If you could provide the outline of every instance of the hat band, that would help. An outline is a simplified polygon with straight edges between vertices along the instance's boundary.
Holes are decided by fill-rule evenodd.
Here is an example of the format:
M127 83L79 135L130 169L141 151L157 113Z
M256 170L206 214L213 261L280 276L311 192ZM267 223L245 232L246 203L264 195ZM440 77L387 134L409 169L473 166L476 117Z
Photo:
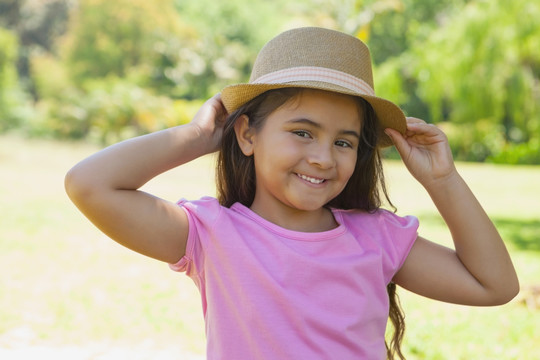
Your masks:
M337 70L320 67L315 67L307 66L305 67L295 67L276 71L263 75L250 83L255 84L278 84L299 81L316 81L329 83L343 87L355 92L368 95L375 95L373 88L366 82L359 78L347 73Z

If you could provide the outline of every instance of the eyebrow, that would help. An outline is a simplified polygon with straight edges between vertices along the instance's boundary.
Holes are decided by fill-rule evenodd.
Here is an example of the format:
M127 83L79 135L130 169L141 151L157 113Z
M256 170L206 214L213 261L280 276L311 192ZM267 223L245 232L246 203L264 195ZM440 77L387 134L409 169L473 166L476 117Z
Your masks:
M314 127L318 129L320 129L323 127L318 123L309 119L304 118L300 118L298 119L294 119L287 121L287 123L298 124L306 124ZM346 130L344 129L339 131L340 134L346 135L350 135L360 139L360 135L359 132L352 130Z

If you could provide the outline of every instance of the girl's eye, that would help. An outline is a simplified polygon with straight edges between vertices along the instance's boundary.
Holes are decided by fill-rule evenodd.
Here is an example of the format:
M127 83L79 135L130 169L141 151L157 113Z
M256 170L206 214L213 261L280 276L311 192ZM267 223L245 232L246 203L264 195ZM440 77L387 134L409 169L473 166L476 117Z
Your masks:
M343 140L339 140L335 142L336 145L340 147L343 147L348 148L346 147L352 148L352 144L351 144L348 142Z
M294 134L300 137L306 138L310 138L311 137L309 133L310 132L308 132L304 130L296 130L292 132L294 133Z

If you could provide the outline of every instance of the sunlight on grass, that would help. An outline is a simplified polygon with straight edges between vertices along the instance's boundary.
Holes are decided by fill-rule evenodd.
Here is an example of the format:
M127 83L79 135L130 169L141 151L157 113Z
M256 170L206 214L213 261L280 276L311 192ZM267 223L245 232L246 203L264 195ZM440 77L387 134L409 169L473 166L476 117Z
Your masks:
M185 275L170 271L167 265L126 250L97 231L68 200L63 189L63 177L67 170L78 161L97 150L94 146L77 143L62 143L23 140L3 135L0 140L0 261L3 265L0 281L0 350L45 346L52 346L66 349L75 346L86 349L85 359L99 353L114 353L112 349L144 349L155 356L159 351L170 351L162 358L189 358L187 354L204 355L204 325L198 291ZM538 359L537 346L540 340L540 309L527 307L520 298L502 307L490 308L462 307L428 300L401 290L400 294L407 316L407 331L404 343L409 359ZM539 222L540 218L540 167L510 167L459 163L460 170L499 227L511 251L524 288L540 284ZM414 214L420 217L422 235L447 245L452 244L429 198L399 162L391 161L386 163L391 197L400 214ZM183 197L191 199L214 194L213 158L205 157L161 176L147 184L143 189L172 201Z

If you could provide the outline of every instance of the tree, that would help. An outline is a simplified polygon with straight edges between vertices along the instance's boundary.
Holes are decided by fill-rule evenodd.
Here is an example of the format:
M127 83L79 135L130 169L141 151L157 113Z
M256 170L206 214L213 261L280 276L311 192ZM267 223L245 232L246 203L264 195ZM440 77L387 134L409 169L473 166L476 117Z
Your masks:
M16 36L10 31L0 27L0 132L18 126L22 122L21 112L25 105L26 99L24 94L19 87L16 66L18 43Z
M177 66L177 74L186 98L206 98L221 90L224 86L248 80L252 65L259 50L268 40L283 30L283 24L287 18L286 1L282 0L271 1L257 0L250 1L240 0L217 1L213 0L201 0L195 1L177 0L176 5L179 14L183 20L198 30L199 38L192 48L182 50L192 58L190 66Z
M169 74L178 61L182 61L180 49L191 47L198 34L195 30L184 25L178 16L171 0L146 1L142 0L81 0L70 17L68 34L61 44L61 54L75 82L81 84L90 79L110 77L128 78L135 83L161 91L166 91L175 85L174 77Z
M0 3L0 25L14 32L18 39L19 46L16 63L20 81L25 85L23 86L35 96L33 85L30 76L30 59L33 53L54 53L54 47L56 39L65 33L69 6L69 0L30 1L22 0L2 0Z
M500 0L498 1L478 1L468 4L459 15L454 17L443 27L431 34L425 43L415 45L413 52L418 59L413 72L419 81L419 91L429 104L432 117L435 121L446 120L460 124L481 121L490 123L494 132L497 127L502 127L505 143L528 142L540 136L540 93L538 85L540 80L540 29L540 3L523 0L517 0L510 3Z
M540 76L540 51L537 45L540 41L540 3L518 0L509 3L501 0L491 1L469 1L465 6L454 8L436 16L437 26L411 32L411 36L407 37L409 45L406 50L382 63L376 71L379 94L398 101L410 114L421 117L433 122L444 122L453 144L455 154L461 159L482 160L495 157L519 143L525 143L530 153L537 152L540 136L540 92L538 87Z

